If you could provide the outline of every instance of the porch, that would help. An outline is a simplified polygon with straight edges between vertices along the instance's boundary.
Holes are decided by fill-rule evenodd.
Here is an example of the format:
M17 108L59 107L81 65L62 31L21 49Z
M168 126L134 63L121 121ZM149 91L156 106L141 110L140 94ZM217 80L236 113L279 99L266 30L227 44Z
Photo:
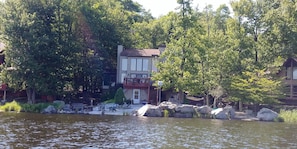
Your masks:
M138 88L138 89L145 88L149 88L151 84L151 79L149 78L124 78L123 87L127 89L131 89L135 88L133 89Z

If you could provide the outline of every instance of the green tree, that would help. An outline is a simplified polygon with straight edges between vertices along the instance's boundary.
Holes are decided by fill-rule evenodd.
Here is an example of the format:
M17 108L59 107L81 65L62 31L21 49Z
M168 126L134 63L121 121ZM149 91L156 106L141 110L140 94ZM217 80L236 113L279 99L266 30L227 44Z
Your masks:
M116 104L123 105L126 100L126 97L125 96L122 88L118 88L115 94L114 99Z
M282 93L281 91L282 83L281 81L271 77L269 74L269 71L261 70L254 70L251 72L247 71L243 72L243 75L241 76L234 77L231 85L232 91L232 97L236 100L240 100L246 103L253 103L257 104L266 103L264 104L278 103L278 99L281 97Z
M200 40L200 35L202 31L200 27L196 21L197 17L193 15L192 10L190 5L192 1L177 1L180 5L180 12L176 20L177 20L178 24L172 24L175 25L171 31L169 41L166 46L166 50L162 54L160 58L161 61L158 65L159 73L154 74L153 79L156 80L161 80L164 82L163 89L174 89L178 92L180 101L183 102L184 96L184 92L196 92L201 85L199 85L201 77L197 77L199 65L201 50L203 49L203 45Z
M4 26L2 32L4 41L6 45L6 62L2 74L4 80L12 87L16 89L24 89L27 91L28 103L35 103L35 93L37 92L51 95L55 95L64 88L65 83L65 79L69 78L76 56L76 38L72 31L73 23L73 13L68 2L69 1L53 0L49 1L39 0L38 1L32 0L25 1L17 0L7 0L4 4L4 13L1 13L1 25Z

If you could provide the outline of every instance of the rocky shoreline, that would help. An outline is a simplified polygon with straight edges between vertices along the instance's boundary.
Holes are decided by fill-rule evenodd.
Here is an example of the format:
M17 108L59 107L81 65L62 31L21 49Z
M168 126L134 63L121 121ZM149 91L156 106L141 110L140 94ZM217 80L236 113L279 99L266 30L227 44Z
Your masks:
M139 105L119 106L115 104L106 104L103 109L102 106L95 106L88 110L83 110L77 111L69 110L70 107L66 105L63 107L67 107L68 110L57 110L52 106L47 107L42 113L50 113L73 114L81 114L104 115L132 115L136 116L157 117L164 117L187 118L205 118L227 120L232 120L255 121L275 121L278 117L278 113L274 111L267 108L263 108L255 114L250 110L246 110L245 112L241 112L235 111L232 106L226 106L222 108L218 108L214 109L208 106L198 106L186 104L181 104L177 102L168 101L164 101L157 106L149 104Z
M202 106L200 107L192 105L175 103L173 102L162 102L161 104L157 106L153 105L148 105L150 104L145 105L138 110L137 111L137 116L158 117L166 117L187 118L192 118L196 117L205 118L219 119L226 120L230 120L235 119L233 120L255 121L273 121L278 117L278 113L267 108L263 108L256 114L254 114L250 111L240 112L236 112L233 107L229 106L227 106L223 108L212 109L211 107L207 106Z

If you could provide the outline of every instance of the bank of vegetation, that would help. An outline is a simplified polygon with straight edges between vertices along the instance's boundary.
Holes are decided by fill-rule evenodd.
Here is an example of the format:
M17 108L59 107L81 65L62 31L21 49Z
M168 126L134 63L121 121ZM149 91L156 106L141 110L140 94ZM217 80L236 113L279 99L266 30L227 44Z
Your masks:
M285 122L293 123L297 123L297 111L296 109L294 110L280 110L279 117L281 117L284 121Z
M0 106L0 111L7 112L18 112L16 113L22 112L39 113L40 113L49 106L51 105L55 107L56 109L60 110L62 105L58 103L38 103L34 104L24 103L19 103L15 101L11 101L13 102L7 102L3 105Z
M295 12L297 6L294 1L286 0L237 0L231 1L231 8L224 4L215 9L209 5L200 11L192 5L192 0L176 0L179 5L177 12L171 12L166 15L155 18L139 4L130 0L80 0L76 1L60 0L6 0L0 2L0 37L5 46L5 62L1 67L1 82L9 84L10 90L27 90L28 103L34 103L37 95L48 95L56 97L75 97L80 91L93 97L103 97L107 99L113 98L114 93L107 93L99 95L100 88L105 78L104 71L116 69L116 48L118 44L134 48L156 48L161 44L165 44L167 48L159 57L164 60L158 64L159 71L152 74L152 79L164 81L163 90L172 89L180 93L179 99L183 99L182 93L186 92L192 95L202 95L207 98L211 96L216 100L222 97L228 97L228 101L240 101L251 104L276 103L278 98L282 96L282 88L280 79L277 74L285 59L296 56L297 19Z

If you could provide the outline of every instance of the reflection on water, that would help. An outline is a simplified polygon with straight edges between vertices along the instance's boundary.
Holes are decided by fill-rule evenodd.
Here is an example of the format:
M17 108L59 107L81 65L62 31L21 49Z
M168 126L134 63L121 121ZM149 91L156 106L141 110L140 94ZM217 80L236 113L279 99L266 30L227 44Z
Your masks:
M48 115L24 113L17 114L13 113L0 113L0 148L137 148L135 149L144 148L240 148L297 148L297 144L296 140L297 136L295 132L297 126L292 124L279 123L257 122L228 121L201 119L186 119L164 118L131 117L129 116L106 116L84 115Z

